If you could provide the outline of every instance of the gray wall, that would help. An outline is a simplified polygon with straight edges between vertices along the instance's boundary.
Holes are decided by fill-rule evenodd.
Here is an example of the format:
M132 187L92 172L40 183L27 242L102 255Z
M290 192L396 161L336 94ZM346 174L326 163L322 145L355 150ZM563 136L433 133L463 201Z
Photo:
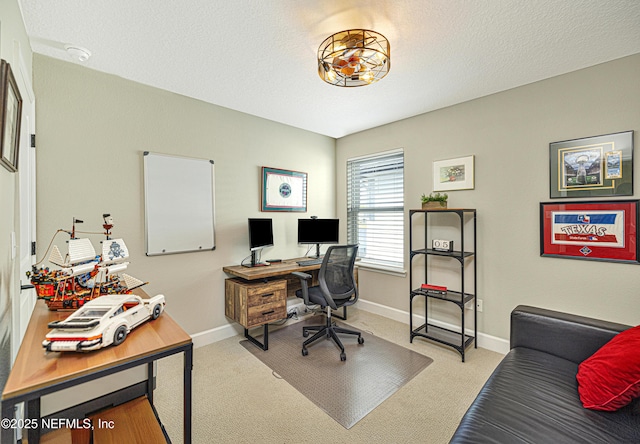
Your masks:
M225 109L37 55L34 59L34 86L38 99L38 224L39 258L56 228L68 228L73 216L86 219L85 229L100 226L103 211L114 214L117 233L125 238L133 254L130 273L149 282L149 293L162 292L168 296L169 312L192 334L227 324L223 308L223 265L238 263L247 255L246 217L274 216L277 246L265 254L273 258L300 255L305 251L295 245L295 221L300 214L259 213L260 165L306 171L309 177L309 215L331 216L335 214L345 221L345 162L350 157L401 147L405 149L407 208L419 206L419 196L432 190L431 162L471 154L476 155L476 189L450 193L450 206L478 208L478 295L484 300L484 312L479 315L479 331L501 338L509 337L508 313L515 305L525 303L635 324L638 318L636 291L640 282L639 269L633 265L544 258L539 257L539 202L549 200L548 146L550 142L639 128L640 54L429 113L350 136L335 140ZM144 253L142 174L141 153L145 150L214 159L216 163L217 250L211 252L147 258ZM362 298L397 310L408 311L408 279L364 270L360 274ZM434 302L435 318L456 323L455 310ZM445 280L455 279L455 272L443 266Z
M539 257L539 202L549 201L549 142L560 141L635 129L635 173L639 173L640 157L637 152L640 128L640 54L628 57L411 118L342 138L337 141L337 191L346 189L346 159L357 156L400 147L405 149L405 208L419 208L421 194L432 192L432 161L475 155L475 190L449 192L449 207L477 208L478 214L478 295L484 302L484 312L479 314L479 331L501 338L509 337L509 313L517 304L528 304L597 317L634 325L640 323L640 267L634 265ZM362 297L373 302L408 312L409 279L361 270L360 278ZM438 301L432 303L435 319L458 324L455 310ZM346 218L345 193L337 192L338 217ZM446 284L453 281L453 270L442 264L439 271ZM634 195L638 196L638 176Z
M280 258L302 256L306 250L296 244L297 218L313 215L335 217L335 139L326 137L234 111L43 56L34 55L34 88L38 102L37 112L38 148L37 166L38 260L42 257L53 234L59 228L70 229L73 216L86 221L80 228L89 231L101 231L102 213L111 213L115 220L114 236L123 237L131 252L129 274L151 283L145 287L150 294L163 293L167 299L167 311L190 334L204 332L228 324L224 314L224 266L238 264L249 254L247 228L247 217L273 217L275 247L265 250L263 257ZM142 151L147 151L215 160L216 247L214 251L145 257ZM261 166L308 172L308 213L260 213ZM60 248L64 248L65 234L55 238ZM102 236L90 236L97 243Z

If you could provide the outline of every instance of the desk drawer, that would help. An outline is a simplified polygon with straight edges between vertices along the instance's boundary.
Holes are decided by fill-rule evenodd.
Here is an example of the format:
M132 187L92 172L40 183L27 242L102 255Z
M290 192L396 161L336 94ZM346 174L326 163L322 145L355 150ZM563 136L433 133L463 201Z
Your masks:
M287 284L286 280L277 280L265 282L258 282L244 281L240 279L227 279L226 283L225 306L225 315L239 323L246 328L262 325L286 317L286 306Z
M247 315L247 328L258 326L270 322L282 319L286 317L286 302L283 304L279 302L278 303L268 304L249 308Z
M248 289L247 294L247 307L253 307L272 304L278 301L286 300L286 281L274 281L278 284L273 286L271 283L267 283L254 287Z

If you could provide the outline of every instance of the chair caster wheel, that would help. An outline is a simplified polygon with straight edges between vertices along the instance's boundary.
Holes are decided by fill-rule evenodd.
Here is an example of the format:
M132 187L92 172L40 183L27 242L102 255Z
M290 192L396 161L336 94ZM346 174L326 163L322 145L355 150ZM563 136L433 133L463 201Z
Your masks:
M360 336L358 338L358 344L362 344L364 343L364 339Z
M307 356L308 354L308 350L306 349L302 349L302 356Z
M342 361L346 361L346 355L345 353L341 353L340 356L340 360Z
M309 336L309 332L307 331L303 331L303 337L307 337Z

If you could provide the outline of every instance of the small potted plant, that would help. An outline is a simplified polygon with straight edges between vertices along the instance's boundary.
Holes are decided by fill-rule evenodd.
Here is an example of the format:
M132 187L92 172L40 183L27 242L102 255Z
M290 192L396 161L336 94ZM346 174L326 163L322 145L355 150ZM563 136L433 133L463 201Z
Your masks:
M422 205L422 209L446 209L447 205L448 195L445 193L442 194L438 192L434 193L436 194L431 193L427 196L423 193L421 197Z

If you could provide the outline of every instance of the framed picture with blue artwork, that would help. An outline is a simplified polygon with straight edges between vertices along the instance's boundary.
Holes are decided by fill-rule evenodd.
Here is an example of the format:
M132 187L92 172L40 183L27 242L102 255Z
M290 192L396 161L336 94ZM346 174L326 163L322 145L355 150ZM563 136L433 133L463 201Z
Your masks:
M307 173L266 167L262 167L262 180L261 211L266 212L307 212Z

